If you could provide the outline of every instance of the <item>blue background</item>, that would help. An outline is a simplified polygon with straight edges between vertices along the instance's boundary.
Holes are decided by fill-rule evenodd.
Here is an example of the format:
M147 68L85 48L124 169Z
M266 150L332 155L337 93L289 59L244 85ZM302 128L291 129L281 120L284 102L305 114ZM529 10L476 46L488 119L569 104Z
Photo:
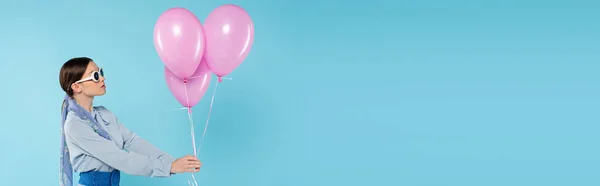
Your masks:
M169 7L182 6L194 12L202 22L212 9L226 3L238 4L249 12L255 23L255 42L248 58L218 89L212 117L200 156L205 165L198 175L200 185L436 185L471 186L600 185L599 115L600 43L599 2L590 1L520 1L428 0L320 1L314 0L150 1L4 1L0 5L0 71L2 128L0 132L1 185L57 185L58 179L60 105L63 94L58 82L58 70L70 57L89 56L105 68L108 93L94 102L112 110L128 127L160 148L178 157L192 153L186 111L172 111L180 106L170 93L164 81L163 66L154 49L152 37L154 24L158 16ZM188 173L165 179L125 176L122 185L187 185ZM213 86L194 111L197 137L202 133Z

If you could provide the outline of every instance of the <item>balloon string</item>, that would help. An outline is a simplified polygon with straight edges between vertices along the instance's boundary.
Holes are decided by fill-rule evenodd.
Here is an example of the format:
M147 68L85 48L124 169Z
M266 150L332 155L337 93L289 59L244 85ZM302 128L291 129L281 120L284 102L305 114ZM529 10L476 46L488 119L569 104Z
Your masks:
M214 103L216 93L218 86L221 81L218 81L215 86L212 96L208 114L203 133L200 141L200 145L197 151L196 150L195 138L193 120L192 114L191 107L187 106L188 112L188 118L190 122L191 130L192 142L194 150L194 155L196 158L198 153L199 154L203 144L204 137L205 137L212 110ZM187 79L185 79L184 82L184 93L185 91L187 105L189 105L189 99L187 91ZM189 179L188 181L188 185L193 186L198 186L197 180L196 180L193 172L191 175L193 181L193 185ZM230 80L233 78L221 78L220 76L220 79L225 79ZM196 77L191 77L194 78Z
M189 98L187 90L187 80L184 80L184 90L186 97L186 104L188 112L188 116L190 123L191 131L192 143L194 152L194 156L196 156L197 155L195 139L195 135L193 122L192 115L192 110L189 103Z
M188 117L190 124L191 133L192 143L194 154L195 157L197 157L196 151L195 136L195 131L193 121L192 112L189 102L189 98L187 90L187 79L184 79L184 90L186 97L186 104L188 111ZM191 175L194 185L198 185L193 172L192 174L191 174ZM188 184L192 185L191 184L190 181L188 179Z
M220 82L217 82L213 91L213 92L210 105L209 108L209 110L207 118L204 129L201 139L201 141L200 145L198 150L200 151L202 147L203 143L202 142L203 141L207 130L207 126L208 126L211 115L212 110L214 103L215 96L219 83Z
M194 174L192 174L192 177L194 182L192 183L188 178L188 185L191 186L198 186L197 182L194 177Z
M188 120L189 118L191 132L192 142L194 152L194 156L197 156L196 149L195 138L195 134L194 129L193 118L191 110L191 108L189 108L188 113Z

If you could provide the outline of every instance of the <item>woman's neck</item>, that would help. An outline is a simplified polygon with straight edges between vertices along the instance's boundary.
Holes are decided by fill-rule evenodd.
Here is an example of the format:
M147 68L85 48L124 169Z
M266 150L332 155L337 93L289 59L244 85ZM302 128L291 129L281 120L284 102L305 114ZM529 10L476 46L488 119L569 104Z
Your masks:
M89 112L92 112L92 107L93 97L89 97L84 95L75 95L74 98L77 103Z

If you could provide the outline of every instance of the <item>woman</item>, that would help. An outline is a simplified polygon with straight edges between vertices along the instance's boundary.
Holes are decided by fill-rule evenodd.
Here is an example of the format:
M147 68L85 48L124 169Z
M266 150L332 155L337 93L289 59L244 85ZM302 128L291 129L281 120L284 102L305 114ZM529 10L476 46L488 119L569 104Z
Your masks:
M168 177L172 174L187 172L199 172L202 163L194 156L186 156L175 160L168 154L161 151L125 127L112 112L101 106L92 106L93 99L106 93L103 70L96 65L91 58L82 57L70 59L61 67L59 80L61 87L66 93L62 108L62 142L60 186L72 186L72 171L80 173L79 184L89 186L119 186L120 170L127 174L154 177Z

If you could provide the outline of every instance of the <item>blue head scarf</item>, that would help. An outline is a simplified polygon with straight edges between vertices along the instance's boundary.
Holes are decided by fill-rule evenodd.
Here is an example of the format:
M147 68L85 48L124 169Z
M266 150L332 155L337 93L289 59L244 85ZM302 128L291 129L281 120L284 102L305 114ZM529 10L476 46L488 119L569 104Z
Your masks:
M90 113L78 104L74 99L67 95L66 95L64 99L61 111L62 118L61 127L61 148L60 165L59 186L73 186L72 180L73 174L72 166L70 161L70 157L66 142L64 130L64 126L68 113L72 112L80 118L88 123L94 130L97 133L101 136L109 140L110 140L108 133L103 129Z

